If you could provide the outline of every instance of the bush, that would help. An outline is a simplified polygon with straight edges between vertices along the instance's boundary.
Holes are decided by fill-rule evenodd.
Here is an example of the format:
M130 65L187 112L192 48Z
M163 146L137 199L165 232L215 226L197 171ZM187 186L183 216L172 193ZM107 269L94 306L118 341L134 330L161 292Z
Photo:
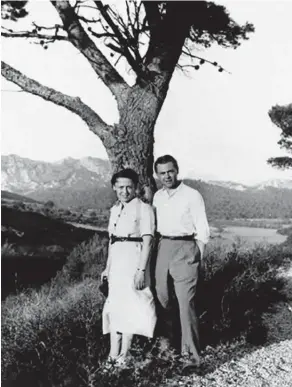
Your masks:
M108 247L108 238L106 233L102 233L98 232L89 241L85 241L74 248L68 257L67 261L62 270L57 276L61 281L65 281L68 283L79 281L87 277L95 279L99 279L100 275L106 264Z
M23 380L24 375L38 375L44 385L54 385L70 375L78 366L80 359L86 351L90 351L92 347L98 346L99 350L94 349L94 355L103 356L101 348L106 346L102 345L101 324L101 309L103 300L98 290L98 281L86 280L81 283L61 288L60 284L53 283L45 286L38 292L34 290L6 299L2 309L2 338L2 366L3 378L7 380L14 378L19 379L20 385L24 385Z
M55 203L52 201L51 200L47 201L44 205L44 208L49 209L51 209L55 207Z
M291 249L286 249L280 246L274 246L267 248L260 246L251 251L240 251L235 245L233 250L222 256L222 251L215 250L209 253L205 260L202 270L201 280L198 285L198 305L201 327L201 335L203 344L214 344L222 340L227 340L238 336L243 333L247 334L247 339L254 342L256 330L262 337L258 337L258 343L265 341L265 331L261 319L262 314L270 308L273 304L286 299L287 295L284 289L285 280L277 276L277 270L281 267L289 264L292 260Z

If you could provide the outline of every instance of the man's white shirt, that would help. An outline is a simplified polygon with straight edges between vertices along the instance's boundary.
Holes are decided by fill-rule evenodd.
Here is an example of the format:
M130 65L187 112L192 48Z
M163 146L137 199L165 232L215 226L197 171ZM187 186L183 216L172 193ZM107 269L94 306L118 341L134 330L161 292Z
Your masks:
M157 223L157 230L161 235L170 236L181 236L194 234L194 239L198 240L205 244L208 242L210 235L209 227L206 214L204 201L201 194L196 190L188 186L181 182L179 186L176 189L168 191L167 189L163 188L157 191L154 196L153 205L156 209Z

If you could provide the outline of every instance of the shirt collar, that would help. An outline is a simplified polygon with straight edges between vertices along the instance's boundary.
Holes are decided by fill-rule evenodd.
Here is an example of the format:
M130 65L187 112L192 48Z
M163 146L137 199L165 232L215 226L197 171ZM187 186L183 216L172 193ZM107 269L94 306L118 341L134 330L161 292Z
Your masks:
M123 203L119 201L118 200L117 205L120 209L122 206L123 204L123 208L125 208L132 205L136 203L136 199L137 201L138 199L139 198L135 197L129 202L125 202Z
M174 195L183 188L184 184L182 181L181 181L179 185L176 188L169 191L168 191L166 187L163 187L162 189L165 193L166 194L170 197Z

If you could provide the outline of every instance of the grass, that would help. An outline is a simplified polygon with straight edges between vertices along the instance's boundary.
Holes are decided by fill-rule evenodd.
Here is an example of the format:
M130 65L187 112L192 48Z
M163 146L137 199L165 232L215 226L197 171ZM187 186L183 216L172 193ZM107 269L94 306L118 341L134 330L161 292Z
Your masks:
M102 365L108 351L108 338L101 335L101 311L104 300L98 289L100 273L104 266L107 252L107 239L96 234L89 242L85 242L75 248L69 256L65 266L50 283L43 286L39 291L29 290L16 296L9 296L2 305L2 379L7 382L14 380L15 386L111 386L115 387L131 385L152 387L164 383L176 373L180 366L173 352L162 355L155 340L137 340L130 369L117 372L104 372ZM277 246L268 248L258 247L248 252L241 251L236 246L228 253L221 247L209 252L202 268L201 282L198 286L198 307L205 358L211 361L213 352L230 342L238 340L248 341L253 344L264 344L266 336L262 316L272 305L288 297L284 278L278 278L276 274L279 268L291 262L292 252L290 246Z
M17 249L14 244L10 243L7 241L5 241L3 245L1 247L1 257L13 257L18 255L18 253Z

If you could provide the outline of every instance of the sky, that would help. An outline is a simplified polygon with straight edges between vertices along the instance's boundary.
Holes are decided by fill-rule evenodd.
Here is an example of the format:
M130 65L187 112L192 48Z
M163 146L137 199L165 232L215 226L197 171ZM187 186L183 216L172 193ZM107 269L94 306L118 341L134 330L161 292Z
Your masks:
M248 21L255 25L256 32L236 50L213 47L208 50L199 50L197 54L220 64L230 72L219 73L216 67L206 64L197 71L193 70L186 75L177 71L172 79L168 94L155 128L155 157L168 153L176 157L179 163L181 176L217 180L229 180L250 184L274 178L292 178L291 172L274 169L265 162L269 157L285 155L277 144L281 131L269 120L268 111L274 105L292 103L292 25L291 21L292 1L238 0L220 1L239 24ZM89 156L107 158L106 151L97 136L90 132L80 118L63 108L21 91L14 85L2 79L1 88L1 119L2 135L1 148L2 154L15 154L37 160L55 161L68 157L79 158ZM48 50L24 40L2 40L2 59L41 83L73 96L78 96L99 113L108 124L117 123L118 115L114 99L79 52L65 42L51 45ZM53 24L59 21L56 12L47 1L35 2L31 6L31 15L41 24ZM130 80L132 76L119 67L125 77Z

